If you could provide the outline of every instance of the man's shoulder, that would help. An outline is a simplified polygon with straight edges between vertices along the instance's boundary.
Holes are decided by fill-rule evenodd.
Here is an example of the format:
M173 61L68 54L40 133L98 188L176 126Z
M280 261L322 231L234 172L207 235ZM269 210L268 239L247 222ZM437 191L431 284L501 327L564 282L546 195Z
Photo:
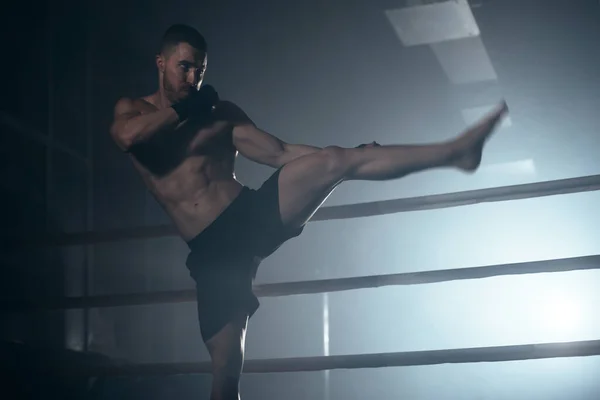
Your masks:
M153 101L153 97L151 94L150 96L138 97L129 97L125 96L118 99L115 105L115 109L118 111L127 112L146 112L158 110Z
M250 120L247 114L236 104L230 101L226 100L219 101L214 110L214 115L218 118L216 119L221 119L235 123L249 122Z

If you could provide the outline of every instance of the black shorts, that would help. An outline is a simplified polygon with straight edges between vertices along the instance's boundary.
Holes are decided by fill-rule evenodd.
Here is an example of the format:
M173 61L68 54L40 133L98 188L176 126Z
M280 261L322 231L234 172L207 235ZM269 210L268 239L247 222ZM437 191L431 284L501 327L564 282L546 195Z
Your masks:
M279 210L279 202L278 179L280 170L278 170L257 190L244 187L238 196L219 216L216 220L197 236L188 242L191 251L186 263L191 275L196 283L198 306L198 313L202 337L205 342L215 335L240 312L245 312L250 318L259 307L259 301L251 289L260 262L270 255L289 239L298 236L304 227L288 229L283 226Z

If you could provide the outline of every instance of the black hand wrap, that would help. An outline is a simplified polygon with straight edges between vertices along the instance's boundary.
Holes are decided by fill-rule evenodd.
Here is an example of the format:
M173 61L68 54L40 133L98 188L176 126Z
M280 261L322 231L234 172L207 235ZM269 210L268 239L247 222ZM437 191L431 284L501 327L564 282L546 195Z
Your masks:
M197 118L201 119L206 118L210 115L213 107L218 103L219 99L218 94L212 85L204 85L197 91L192 92L189 97L182 101L171 106L178 115L180 122L189 118Z
M374 147L378 147L382 146L378 143L374 141L375 142L373 142L366 144L362 144L355 147L357 148L361 148Z

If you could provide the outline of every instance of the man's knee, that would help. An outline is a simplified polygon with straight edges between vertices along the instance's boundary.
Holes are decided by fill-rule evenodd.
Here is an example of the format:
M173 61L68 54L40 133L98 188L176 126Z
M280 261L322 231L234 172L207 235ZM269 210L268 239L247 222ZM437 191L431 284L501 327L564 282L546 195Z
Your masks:
M239 398L240 375L228 375L226 371L213 371L212 394L210 399L221 400L238 400Z
M348 154L348 149L336 146L329 146L322 149L318 154L323 164L323 172L340 178L345 176L350 166Z

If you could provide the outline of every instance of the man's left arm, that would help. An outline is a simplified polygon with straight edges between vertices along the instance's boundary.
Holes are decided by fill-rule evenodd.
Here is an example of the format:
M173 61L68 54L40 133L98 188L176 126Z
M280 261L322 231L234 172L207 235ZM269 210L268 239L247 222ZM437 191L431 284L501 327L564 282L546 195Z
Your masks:
M300 157L317 152L322 149L312 146L296 144L290 144L259 128L240 108L229 102L221 102L215 111L218 117L221 112L223 119L227 120L233 123L233 143L240 154L252 161L273 167L278 168Z

